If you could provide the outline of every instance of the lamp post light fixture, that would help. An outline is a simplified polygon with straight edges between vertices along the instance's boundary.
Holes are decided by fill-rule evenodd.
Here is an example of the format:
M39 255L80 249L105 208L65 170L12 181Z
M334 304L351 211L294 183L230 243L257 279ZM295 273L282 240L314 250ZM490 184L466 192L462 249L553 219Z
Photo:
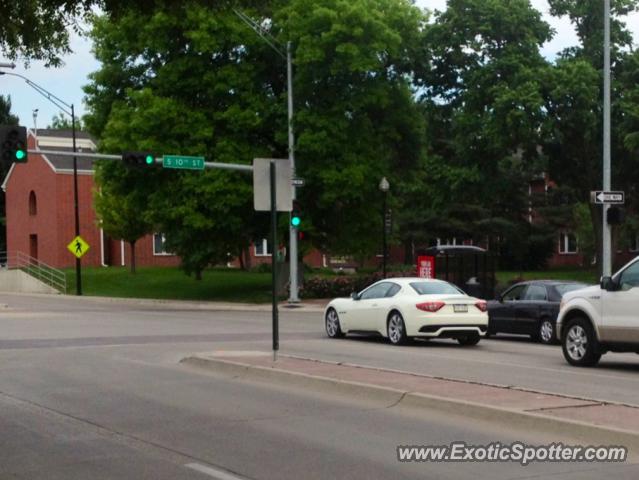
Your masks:
M76 141L76 121L74 105L65 102L41 86L30 80L26 77L16 73L0 71L0 75L8 75L17 77L23 80L32 88L56 106L63 112L71 117L72 123L72 133L73 153L77 152ZM77 162L77 157L73 156L73 177L74 199L74 205L75 235L79 237L80 233L78 187ZM76 260L76 295L82 295L81 262L78 257ZM0 63L0 67L15 68L15 64L6 64Z
M382 266L383 278L386 278L387 245L387 228L386 224L387 204L387 195L390 188L390 184L386 178L387 177L383 177L379 184L379 190L383 192L383 200L382 223L383 237L382 260Z

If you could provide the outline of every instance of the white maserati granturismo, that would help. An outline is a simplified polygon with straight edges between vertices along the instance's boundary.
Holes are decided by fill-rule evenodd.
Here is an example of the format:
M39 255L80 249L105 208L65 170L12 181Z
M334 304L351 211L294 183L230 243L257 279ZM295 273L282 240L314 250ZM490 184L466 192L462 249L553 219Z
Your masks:
M329 337L337 338L349 333L366 334L379 334L389 339L392 344L398 345L406 343L411 337L436 338L454 338L462 345L476 345L487 330L488 324L487 306L486 301L469 296L452 284L439 280L419 278L389 278L377 282L358 293L353 293L350 298L338 298L331 301L325 309L325 328Z

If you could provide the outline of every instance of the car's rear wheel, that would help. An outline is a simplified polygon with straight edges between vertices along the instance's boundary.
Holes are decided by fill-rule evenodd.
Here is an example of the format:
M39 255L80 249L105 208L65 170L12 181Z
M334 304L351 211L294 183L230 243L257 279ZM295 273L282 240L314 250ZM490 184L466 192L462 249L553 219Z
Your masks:
M393 311L390 315L388 319L387 326L387 334L390 341L393 345L402 345L408 343L408 337L406 331L405 324L403 318L399 312Z
M465 346L472 346L478 344L480 340L480 335L476 333L465 335L456 339L458 341L460 345Z
M547 318L545 318L540 321L538 326L538 330L534 338L536 340L543 344L553 344L555 340L555 326L551 320Z
M598 350L598 344L595 333L590 323L584 318L579 317L570 321L566 326L562 336L562 348L564 356L568 363L574 366L588 367L596 365L601 358L601 354Z
M341 329L338 315L335 309L331 308L326 312L325 321L325 326L327 334L331 338L340 338L344 336L344 334Z

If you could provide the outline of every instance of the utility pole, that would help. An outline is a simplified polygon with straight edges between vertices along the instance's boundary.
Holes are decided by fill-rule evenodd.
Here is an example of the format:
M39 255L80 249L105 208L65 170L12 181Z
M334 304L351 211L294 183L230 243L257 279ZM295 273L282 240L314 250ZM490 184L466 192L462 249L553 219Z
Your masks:
M611 100L610 96L611 82L610 78L611 74L610 69L610 0L604 0L604 66L603 77L604 75L603 110L604 115L603 122L603 191L611 191ZM604 203L602 206L602 220L603 224L602 233L602 276L610 276L612 272L612 262L611 229L607 219L607 211L611 205Z
M292 45L290 41L286 43L286 52L281 44L273 37L258 23L239 10L235 9L235 14L253 30L277 53L286 61L287 67L287 95L288 117L288 156L291 168L293 178L295 178L295 163L293 118L294 112L293 89L292 58ZM298 245L297 228L292 225L289 217L289 229L290 289L289 303L299 303L298 271ZM296 186L293 184L291 202L296 199ZM274 244L273 249L277 248Z

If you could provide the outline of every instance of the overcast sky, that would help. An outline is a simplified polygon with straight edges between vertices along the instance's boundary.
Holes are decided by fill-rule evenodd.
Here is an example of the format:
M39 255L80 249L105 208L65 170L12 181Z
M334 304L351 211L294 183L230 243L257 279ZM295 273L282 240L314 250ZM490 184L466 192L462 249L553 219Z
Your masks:
M56 69L45 69L41 62L32 62L27 70L21 64L13 71L28 77L32 81L42 86L69 104L74 103L77 116L84 114L83 94L81 87L88 83L87 74L98 69L99 65L91 53L91 44L85 39L73 34L71 41L72 53L64 58L64 66ZM41 128L49 124L52 118L59 110L20 79L3 75L0 79L0 95L11 95L12 111L19 116L21 124L30 127L34 127L33 110L38 108L37 125ZM556 31L554 39L543 46L542 54L552 60L558 52L577 43L576 35L567 18L558 18L550 17L546 0L531 0L532 5L542 12L544 18ZM444 10L447 0L417 0L415 4L424 8ZM625 20L633 32L636 44L639 38L639 13ZM0 61L4 60L0 55Z

